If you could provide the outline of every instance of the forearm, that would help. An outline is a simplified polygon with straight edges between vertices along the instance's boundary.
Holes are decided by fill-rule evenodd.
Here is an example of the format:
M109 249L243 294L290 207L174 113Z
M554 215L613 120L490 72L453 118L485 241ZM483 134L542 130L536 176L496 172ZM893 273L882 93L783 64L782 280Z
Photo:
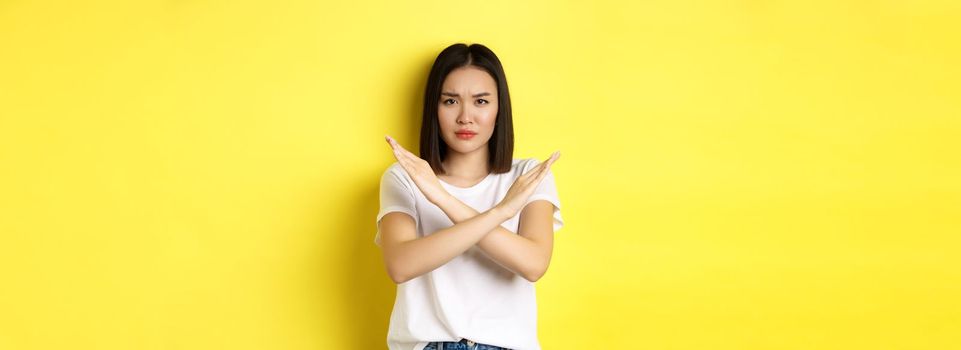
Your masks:
M532 277L541 275L541 269L546 268L548 259L533 241L510 231L498 225L486 233L476 244L484 253L505 268L529 280L535 279ZM443 201L438 205L455 224L467 221L480 214L475 209L467 205L451 195L447 200Z
M404 270L395 272L400 284L435 269L461 254L474 245L490 231L509 218L496 208L492 209L456 223L452 226L440 230L421 238L404 242L396 249L391 249L394 253L389 259L403 264L392 264Z

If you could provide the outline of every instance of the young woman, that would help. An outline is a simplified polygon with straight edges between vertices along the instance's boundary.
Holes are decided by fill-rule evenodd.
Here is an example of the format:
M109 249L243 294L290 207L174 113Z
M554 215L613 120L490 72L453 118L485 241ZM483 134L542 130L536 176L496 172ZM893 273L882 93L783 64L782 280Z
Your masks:
M377 217L378 229L374 242L381 247L388 275L398 286L387 338L390 350L477 349L540 350L536 327L537 313L534 284L546 272L551 258L554 232L563 225L559 210L560 205L550 167L560 157L557 151L544 161L513 158L513 134L510 99L502 65L494 53L482 44L456 44L448 47L438 55L428 76L420 137L420 157L409 152L390 137L386 138L397 161L384 172L380 185L380 210Z

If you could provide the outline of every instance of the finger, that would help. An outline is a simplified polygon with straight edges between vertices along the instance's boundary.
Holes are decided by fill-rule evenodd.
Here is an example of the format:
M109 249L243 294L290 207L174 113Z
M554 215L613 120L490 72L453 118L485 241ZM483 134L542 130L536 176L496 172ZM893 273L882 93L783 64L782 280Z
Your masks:
M548 163L548 165L539 172L536 178L536 182L538 183L542 181L550 172L550 163Z
M531 172L534 177L541 173L546 169L548 169L559 154L558 152L554 152L550 157L536 166Z
M395 158L395 159L399 164L400 160L400 157L396 151L393 151L392 154Z
M401 145L395 140L391 138L392 143L392 147L396 149L401 153L408 157L416 158L420 158L409 151Z
M399 150L400 151L405 152L406 150L401 144L391 137L387 136L386 137L387 141L390 146L395 150Z
M393 154L398 163L409 173L411 169L410 163L407 156L403 151L402 147L393 139L389 139L388 142L390 142L392 147Z
M406 170L407 170L407 166L405 165L405 161L404 157L399 151L395 150L394 149L393 154L399 165Z
M520 176L519 177L517 181L525 181L528 179L533 177L538 171L541 167L542 164L539 164L534 167L530 169L525 173Z
M550 168L555 161L559 158L559 151L552 154L548 159L541 163L537 171L533 177L533 182L538 183L549 173Z
M398 162L400 161L401 157L399 153L396 149L392 149L392 154Z
M394 156L398 161L398 162L402 160L403 156L402 152L396 147L394 143L391 143L391 150Z
M560 157L560 153L559 151L555 151L548 159L549 163L552 164Z
M419 158L408 151L402 147L399 147L398 152L398 153L407 163L409 165L413 168L416 164L417 160L419 160Z
M387 135L387 141L391 146L394 153L395 157L399 162L405 158L407 158L412 154L405 149L395 140Z
M420 171L427 164L425 160L401 147L399 152L408 165L412 170Z
M400 163L403 167L405 159L405 158L403 154L399 151L394 149L393 154L399 164Z
M527 173L523 174L523 176L530 176L534 175L540 171L542 169L543 169L547 162L546 160L540 162L528 171ZM550 158L547 159L550 160Z
M401 151L407 155L408 157L415 158L419 158L419 157L411 152L405 148L401 147Z
M526 173L520 176L518 180L525 184L526 184L537 179L541 171L543 170L547 163L546 161L540 163L532 168Z
M537 184L545 177L548 172L549 168L549 161L544 161L544 166L538 169L538 170L530 180L531 183L536 185Z
M560 156L560 152L559 151L555 151L545 162L545 169L549 170L551 166L555 163Z
M393 138L388 135L385 135L385 139L388 144L391 148L392 150L395 149L396 149L395 144Z
M398 147L395 151L396 154L399 162L403 163L404 166L410 168L411 162L407 153L404 152L402 148Z
M411 160L404 156L401 156L401 160L399 162L401 165L405 170L409 176L414 177L418 174L417 169L415 165Z

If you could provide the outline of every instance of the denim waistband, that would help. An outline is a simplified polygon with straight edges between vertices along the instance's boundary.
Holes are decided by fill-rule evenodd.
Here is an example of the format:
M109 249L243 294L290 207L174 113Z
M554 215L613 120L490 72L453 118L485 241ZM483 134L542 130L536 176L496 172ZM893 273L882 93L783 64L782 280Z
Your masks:
M486 344L478 343L465 338L457 342L430 342L423 350L511 350L502 347Z

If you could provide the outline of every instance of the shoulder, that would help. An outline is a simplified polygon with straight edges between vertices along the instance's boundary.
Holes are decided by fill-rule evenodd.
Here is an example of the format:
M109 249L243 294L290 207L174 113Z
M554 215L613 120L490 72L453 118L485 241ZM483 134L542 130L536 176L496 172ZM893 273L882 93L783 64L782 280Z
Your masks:
M515 172L520 172L521 174L532 168L536 166L540 162L535 158L513 158L512 170Z
M384 173L386 174L388 173L397 174L404 173L404 171L402 167L399 163L395 161L385 169Z
M537 165L538 163L537 159L533 158L513 158L512 161L512 165L510 170L506 173L498 174L498 176L510 178L515 179Z
M397 161L388 166L385 170L382 175L382 181L390 180L394 182L406 183L411 181L409 176L403 168Z

